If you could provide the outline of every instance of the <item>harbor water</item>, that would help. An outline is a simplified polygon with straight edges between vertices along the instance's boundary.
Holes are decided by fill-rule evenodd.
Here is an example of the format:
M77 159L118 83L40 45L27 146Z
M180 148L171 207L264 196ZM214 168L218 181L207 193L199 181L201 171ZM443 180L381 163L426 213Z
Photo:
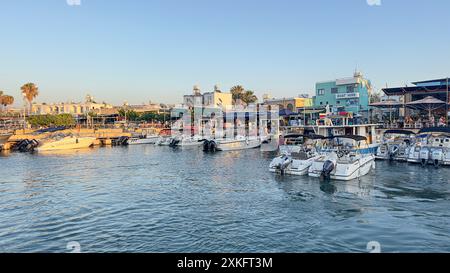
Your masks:
M378 242L382 252L450 252L450 168L437 168L394 162L377 162L377 168L360 180L323 182L309 177L284 177L268 172L268 166L275 154L264 154L257 150L205 154L199 148L174 149L149 145L109 148L100 148L44 154L0 154L0 252L68 252L68 242L76 242L83 252L367 252L368 242Z

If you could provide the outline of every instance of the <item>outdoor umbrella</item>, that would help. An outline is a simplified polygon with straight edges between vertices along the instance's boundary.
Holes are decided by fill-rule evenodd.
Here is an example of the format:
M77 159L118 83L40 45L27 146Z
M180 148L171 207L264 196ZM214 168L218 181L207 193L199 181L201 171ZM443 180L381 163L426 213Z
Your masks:
M429 114L429 118L431 118L431 113L432 111L437 109L446 105L447 104L443 101L431 96L427 96L426 98L419 100L407 103L405 105L409 108L423 110L427 110Z
M391 124L392 122L392 109L397 108L401 108L403 105L403 103L393 100L385 100L387 101L383 101L370 104L371 107L381 108L385 108L389 109L389 120Z

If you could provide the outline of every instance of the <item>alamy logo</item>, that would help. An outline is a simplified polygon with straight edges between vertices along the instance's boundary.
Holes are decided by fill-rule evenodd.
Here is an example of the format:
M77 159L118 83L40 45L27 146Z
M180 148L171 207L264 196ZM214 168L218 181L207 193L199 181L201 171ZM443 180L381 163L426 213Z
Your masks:
M373 6L381 6L382 2L381 4L381 0L366 0L368 5Z
M80 6L81 4L81 0L66 0L67 4L70 6Z

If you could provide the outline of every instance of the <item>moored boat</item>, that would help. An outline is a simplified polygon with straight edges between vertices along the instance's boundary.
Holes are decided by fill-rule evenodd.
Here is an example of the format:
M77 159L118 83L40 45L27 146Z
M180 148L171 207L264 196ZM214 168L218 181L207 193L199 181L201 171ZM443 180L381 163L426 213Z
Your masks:
M421 130L417 135L416 141L409 149L407 161L411 163L419 163L424 166L429 164L433 164L437 167L441 165L450 165L450 127L436 127L434 128L426 128Z
M370 170L375 168L375 155L368 153L360 153L358 149L350 149L344 145L343 147L338 141L337 147L329 152L324 153L314 161L309 169L308 175L312 177L319 177L322 179L345 180L350 180L358 178L368 174ZM337 140L341 139L352 140L355 142L360 143L367 140L364 136L349 136L338 136L332 137L333 140Z
M13 135L11 134L0 134L0 146L3 145L8 142L9 138Z
M280 155L273 159L269 166L270 171L282 174L301 175L307 175L311 164L321 155L316 151L317 141L325 138L323 136L315 135L307 135L291 134L283 137L284 141L284 144L280 146Z
M382 138L382 142L378 148L376 155L376 159L385 160L407 161L407 159L410 145L415 142L415 133L408 130L404 130L394 129L385 131Z
M261 141L259 137L238 137L234 139L225 139L203 140L202 144L204 152L227 151L233 151L259 148L261 145Z
M65 137L47 140L47 141L38 146L36 150L39 152L50 151L62 150L77 149L88 148L94 145L95 138L93 137L83 137L69 136L65 136Z

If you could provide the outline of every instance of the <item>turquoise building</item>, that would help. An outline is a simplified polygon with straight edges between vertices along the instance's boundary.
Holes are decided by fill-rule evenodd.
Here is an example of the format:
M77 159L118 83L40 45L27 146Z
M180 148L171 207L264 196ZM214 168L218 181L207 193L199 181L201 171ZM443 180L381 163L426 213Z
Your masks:
M369 109L369 99L372 89L371 82L363 77L363 75L359 72L355 72L354 76L349 78L345 78L329 81L316 83L316 94L314 100L314 106L318 108L328 105L333 112L342 111L350 112L354 113L367 114Z

